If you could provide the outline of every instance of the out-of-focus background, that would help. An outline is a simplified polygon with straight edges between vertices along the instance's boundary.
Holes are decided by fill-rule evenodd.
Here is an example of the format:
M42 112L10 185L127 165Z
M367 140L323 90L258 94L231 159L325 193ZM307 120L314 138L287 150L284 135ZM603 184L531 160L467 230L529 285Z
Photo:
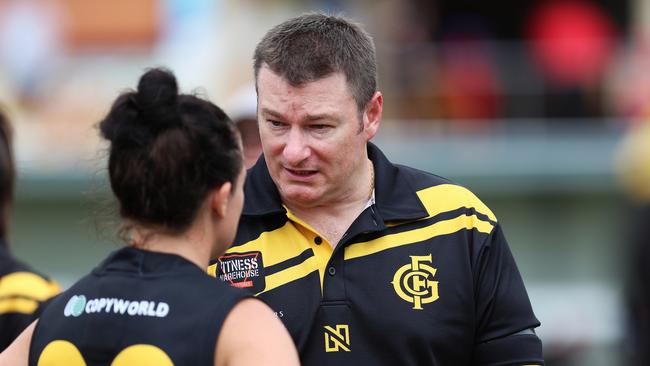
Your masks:
M95 127L119 92L134 87L145 67L166 66L175 72L184 91L201 93L233 114L243 113L242 90L251 93L253 48L267 29L289 17L314 9L343 14L359 21L374 37L378 53L380 84L386 102L382 130L375 141L396 162L408 164L452 179L474 190L495 212L503 225L538 317L548 365L626 365L636 329L636 318L629 313L630 293L635 293L633 281L628 280L634 269L636 208L643 206L650 181L642 181L643 158L650 167L650 150L638 149L639 131L645 128L650 96L650 0L507 0L495 1L452 0L296 0L0 0L0 103L13 122L19 175L10 242L16 255L67 286L90 269L110 251L121 245L114 231L117 221L105 175L105 149Z

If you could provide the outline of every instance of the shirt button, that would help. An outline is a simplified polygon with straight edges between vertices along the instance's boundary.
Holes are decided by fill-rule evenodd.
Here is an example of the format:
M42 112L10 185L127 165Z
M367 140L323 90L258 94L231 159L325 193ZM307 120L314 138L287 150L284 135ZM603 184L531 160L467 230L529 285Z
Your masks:
M336 273L336 269L333 267L329 267L328 270L328 272L330 276L334 276Z
M316 245L320 245L322 242L323 241L321 237L320 236L316 236L314 239L314 241Z

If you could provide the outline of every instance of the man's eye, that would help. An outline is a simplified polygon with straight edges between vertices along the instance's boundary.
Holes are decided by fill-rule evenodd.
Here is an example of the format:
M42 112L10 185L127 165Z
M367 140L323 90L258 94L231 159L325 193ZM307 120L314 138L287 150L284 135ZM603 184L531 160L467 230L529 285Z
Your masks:
M284 126L284 123L274 120L268 120L269 123L274 127L280 127Z
M315 130L324 130L330 128L328 127L332 127L330 125L322 124L314 124L316 125L311 125L311 128Z

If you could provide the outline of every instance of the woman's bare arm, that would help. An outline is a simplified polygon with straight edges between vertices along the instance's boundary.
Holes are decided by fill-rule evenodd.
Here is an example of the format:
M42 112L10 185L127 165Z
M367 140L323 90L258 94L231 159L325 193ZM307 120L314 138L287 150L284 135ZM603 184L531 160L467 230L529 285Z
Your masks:
M289 333L281 322L267 305L257 299L248 298L238 303L227 316L223 324L215 349L215 366L241 366L245 365L268 366L296 366L300 364L297 352Z
M23 331L14 341L11 345L0 354L0 366L27 366L28 364L29 349L33 332L37 322L37 319Z

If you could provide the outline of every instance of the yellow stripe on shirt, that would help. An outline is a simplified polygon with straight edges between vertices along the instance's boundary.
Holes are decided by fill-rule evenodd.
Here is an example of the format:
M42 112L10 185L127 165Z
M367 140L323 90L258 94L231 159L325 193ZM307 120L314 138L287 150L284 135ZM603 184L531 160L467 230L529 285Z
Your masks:
M229 248L225 254L234 253L241 253L255 251L263 252L263 261L264 267L268 267L300 255L308 246L306 240L293 224L289 220L282 227L268 232L264 232L256 239L241 245ZM208 267L208 274L216 277L216 263Z
M260 292L261 293L269 291L286 284L302 278L314 272L318 271L318 266L317 259L313 256L308 258L300 264L293 266L265 277L266 285L264 291Z
M299 224L289 220L281 227L272 231L262 233L258 238L242 245L230 248L226 253L241 253L253 251L258 251L262 253L263 265L266 268L298 256L308 249L313 248L312 243L300 230ZM319 264L319 258L311 257L297 265L265 277L266 284L264 292L297 279L304 277L320 267L324 267L326 264ZM217 264L210 265L207 271L209 275L216 277Z
M416 243L438 236L450 234L464 229L469 230L475 229L483 233L489 234L495 226L489 222L481 220L475 215L462 215L449 220L440 221L428 226L421 228L384 236L370 241L352 244L345 248L344 259L347 260L369 255L386 250Z
M283 226L275 230L267 232L263 232L257 239L250 241L242 245L230 248L226 253L237 253L253 251L259 251L263 253L263 262L265 267L271 266L300 255L308 246L306 239L289 220Z

